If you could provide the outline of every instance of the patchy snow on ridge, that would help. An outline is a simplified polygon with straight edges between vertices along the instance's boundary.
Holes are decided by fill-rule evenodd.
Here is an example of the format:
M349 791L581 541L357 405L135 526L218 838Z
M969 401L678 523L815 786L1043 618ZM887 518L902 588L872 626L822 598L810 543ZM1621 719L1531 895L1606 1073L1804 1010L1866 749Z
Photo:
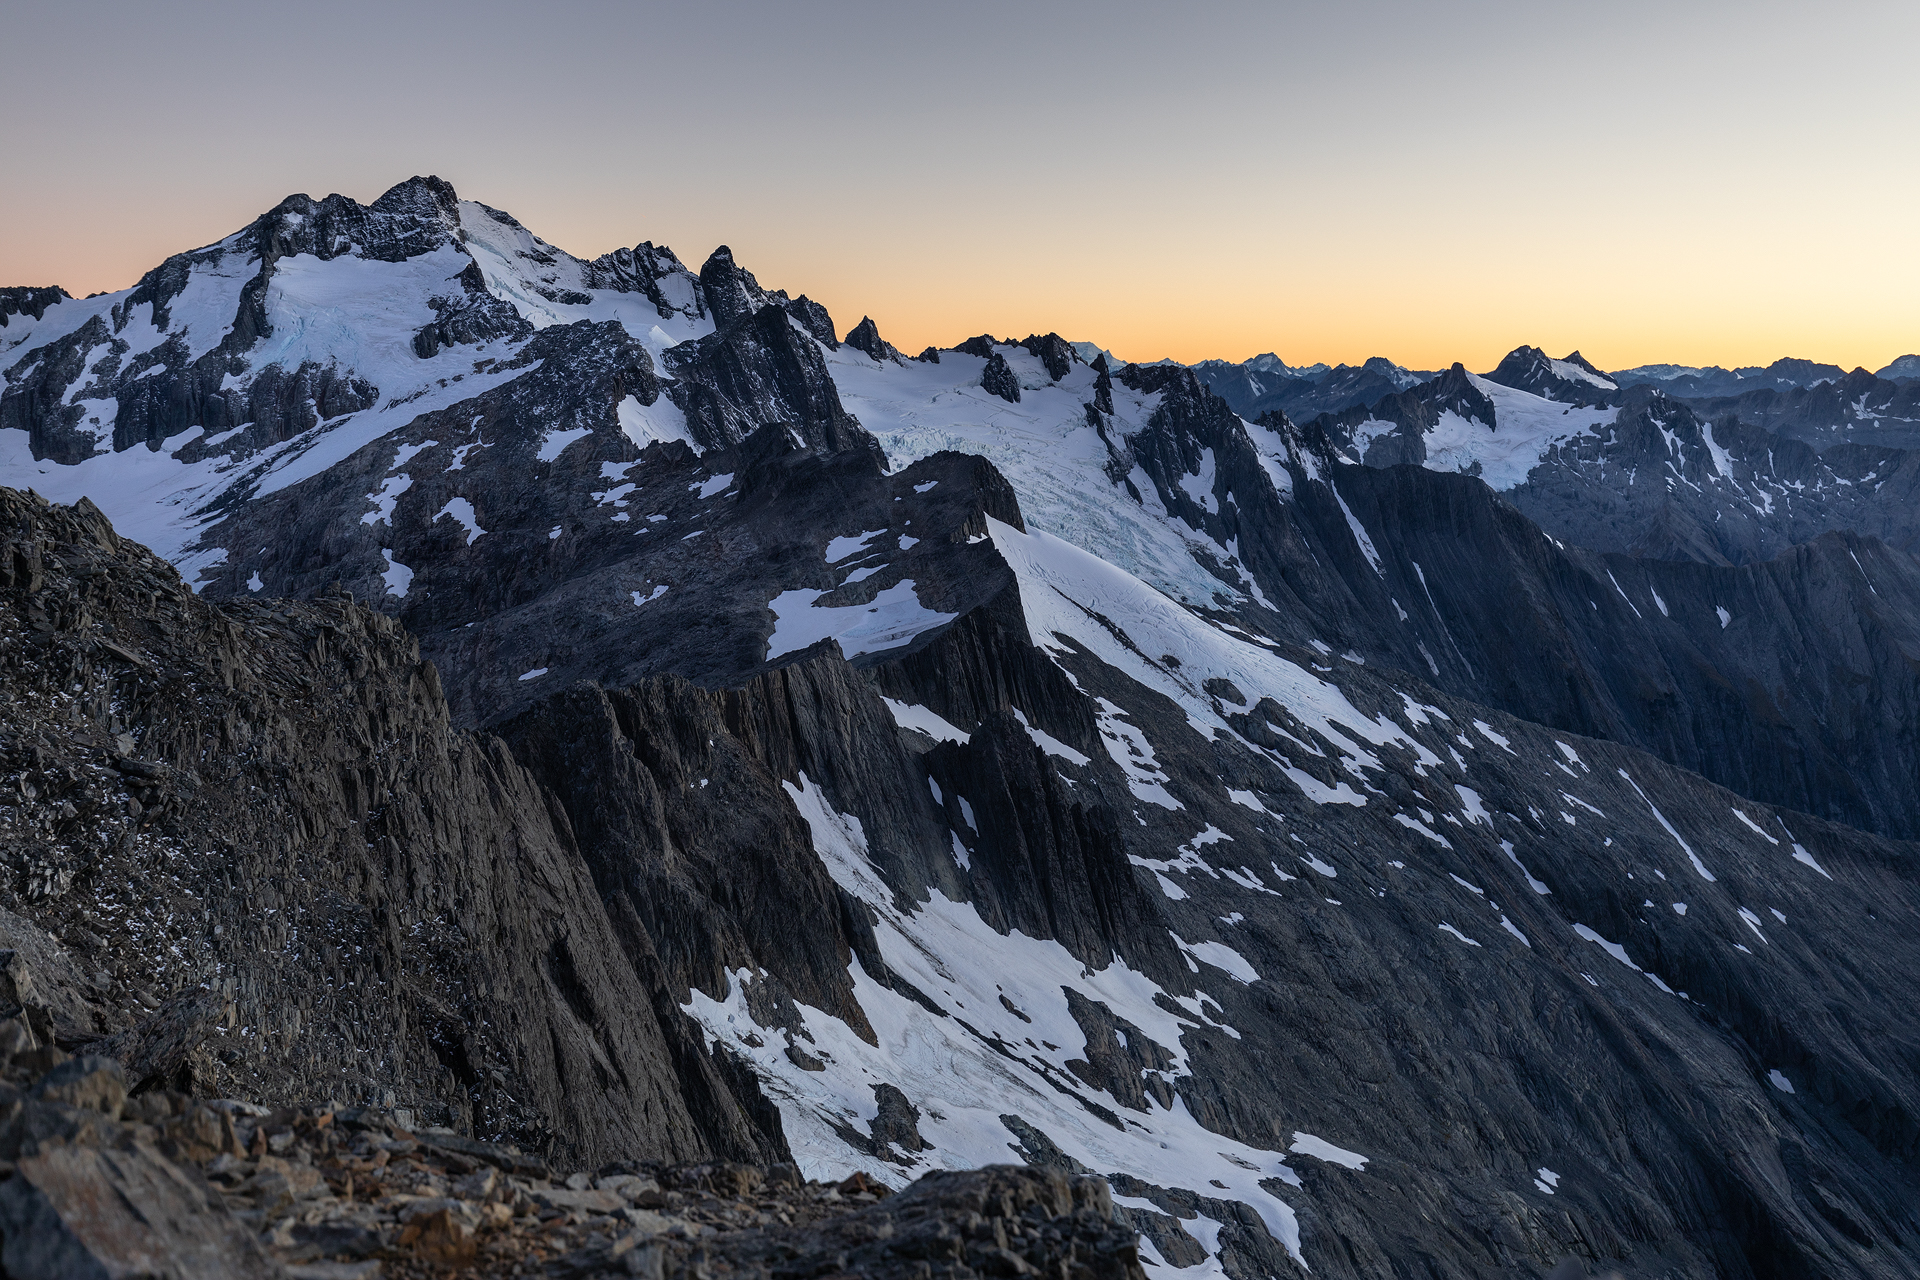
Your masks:
M1425 437L1427 469L1438 471L1474 472L1495 491L1509 490L1523 483L1553 447L1577 437L1595 435L1599 427L1612 423L1618 417L1618 409L1573 407L1469 374L1472 384L1493 401L1496 422L1493 426L1464 418L1449 408Z
M958 728L929 708L883 696L883 701L900 727L920 732L938 741L949 741L964 744L970 741L970 734Z
M657 359L666 348L713 332L712 319L699 315L692 272L683 270L663 276L657 283L671 314L663 317L647 294L591 287L586 262L543 242L516 222L475 201L461 201L458 209L466 247L481 268L489 293L508 302L536 328L587 321L617 321ZM651 419L658 405L646 408Z
M1237 603L1246 594L1227 585L1195 561L1196 550L1224 563L1233 553L1169 514L1144 474L1133 477L1142 500L1137 502L1104 470L1113 454L1087 420L1084 405L1093 399L1094 372L1076 363L1058 383L1051 382L1042 362L1019 347L995 347L1022 384L1022 401L1010 404L979 387L984 359L953 351L940 352L940 363L877 364L852 348L821 350L846 408L880 441L895 470L944 449L988 458L1016 489L1027 525L1082 547L1175 598L1206 606L1220 596ZM1143 429L1159 405L1161 394L1141 395L1115 381L1113 430L1124 436ZM1210 463L1183 483L1201 506L1217 508ZM1283 492L1291 487L1283 468L1267 467Z
M1393 742L1414 753L1423 765L1439 765L1439 758L1391 719L1366 717L1340 689L1257 645L1228 636L1132 576L1088 552L1044 532L1025 533L988 516L993 544L1014 571L1030 633L1043 649L1064 653L1067 640L1140 684L1173 700L1186 711L1190 728L1208 738L1235 732L1203 689L1212 678L1229 679L1254 702L1269 696L1323 734L1350 758L1344 766L1358 778L1360 768L1382 768L1371 749ZM1336 800L1365 804L1342 780ZM1109 734L1109 747L1124 769L1132 757L1115 747ZM1102 715L1103 735L1117 719L1117 707ZM1148 659L1145 654L1171 655L1178 667ZM1248 749L1274 759L1272 751L1247 743ZM1124 644L1105 623L1118 628L1133 644ZM1295 782L1308 775L1291 769Z
M719 1040L749 1063L778 1109L794 1155L809 1177L838 1178L858 1169L896 1188L931 1170L1019 1162L1015 1135L999 1118L1011 1112L1041 1131L1065 1153L1095 1170L1240 1201L1253 1209L1274 1239L1303 1263L1299 1226L1291 1206L1260 1184L1265 1180L1300 1185L1283 1153L1250 1147L1204 1128L1177 1094L1169 1111L1150 1099L1140 1112L1073 1078L1065 1063L1086 1056L1086 1036L1070 1013L1066 990L1105 1004L1171 1053L1169 1079L1191 1071L1181 1038L1187 1030L1217 1023L1208 1014L1208 996L1176 997L1118 959L1092 970L1056 942L994 932L970 904L953 902L936 890L920 908L904 913L870 860L859 820L834 811L817 785L804 776L783 786L811 830L814 846L837 884L873 908L876 942L887 965L948 1013L944 1017L874 981L854 959L849 966L856 998L878 1040L868 1043L843 1021L816 1008L797 1006L810 1039L795 1042L826 1069L805 1071L785 1054L786 1033L754 1024L745 994L758 975L737 969L720 999L695 988L683 1009L699 1022L710 1044ZM898 1163L861 1153L839 1136L840 1127L864 1132L879 1110L873 1086L891 1083L919 1110L925 1152L895 1152ZM1051 1082L1064 1079L1127 1119L1121 1130L1101 1121ZM1224 1276L1216 1253L1184 1275ZM1307 1154L1360 1158L1330 1145Z
M1607 390L1616 390L1617 386L1614 382L1570 361L1549 358L1548 363L1555 375L1564 381L1583 382Z

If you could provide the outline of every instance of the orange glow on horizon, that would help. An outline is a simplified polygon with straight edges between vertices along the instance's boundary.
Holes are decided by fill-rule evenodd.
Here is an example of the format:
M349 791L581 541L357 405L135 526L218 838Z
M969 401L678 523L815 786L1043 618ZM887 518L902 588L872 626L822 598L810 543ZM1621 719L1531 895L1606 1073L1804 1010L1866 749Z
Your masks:
M1149 279L1096 262L1061 265L1000 253L970 260L934 251L916 257L906 245L878 254L760 228L731 240L736 259L768 287L806 294L827 307L842 333L871 314L884 337L909 355L986 332L1003 339L1055 331L1071 341L1092 341L1126 360L1239 361L1270 351L1290 365L1359 363L1380 355L1412 369L1444 369L1457 360L1476 373L1489 370L1516 345L1538 346L1558 358L1576 349L1602 370L1649 364L1763 366L1785 355L1871 371L1920 348L1920 289L1893 300L1882 295L1851 304L1837 295L1848 280L1840 270L1698 280L1697 293L1722 300L1712 308L1675 308L1669 298L1651 299L1629 278L1593 279L1561 288L1480 272L1459 261L1411 264L1358 282L1275 269L1243 276L1192 268ZM41 241L37 252L0 254L9 283L60 283L76 296L125 288L173 252L210 242L252 219L228 213L229 226L155 227L140 241L63 245ZM583 218L571 238L596 246L583 257L648 238L669 243L695 271L712 247L686 235L625 235ZM570 239L523 213L525 224L563 248Z
M986 332L1003 339L1055 331L1071 341L1092 341L1127 360L1244 360L1271 351L1290 365L1359 363L1381 355L1409 368L1441 370L1457 360L1483 373L1519 344L1541 347L1556 358L1576 349L1602 370L1649 364L1763 366L1785 355L1872 371L1920 347L1920 288L1895 298L1884 288L1856 301L1840 296L1858 281L1841 269L1729 273L1695 262L1693 288L1650 296L1630 273L1602 272L1550 283L1449 258L1396 263L1361 278L1328 268L1306 269L1282 257L1221 270L1203 253L1144 277L1114 258L1085 253L1065 263L1003 243L982 254L960 255L926 243L821 241L763 225L731 239L736 259L768 287L808 295L827 307L842 333L870 314L887 340L909 354ZM104 242L81 227L70 243L44 239L0 253L8 283L60 283L76 296L126 288L171 253L227 235L257 214L228 209L225 224L186 226L182 217L145 228L145 236ZM585 241L587 257L647 238L673 245L696 271L715 237L621 233L601 217L560 214L561 229L515 210L528 226L562 248ZM1675 306L1678 291L1718 299L1712 307Z

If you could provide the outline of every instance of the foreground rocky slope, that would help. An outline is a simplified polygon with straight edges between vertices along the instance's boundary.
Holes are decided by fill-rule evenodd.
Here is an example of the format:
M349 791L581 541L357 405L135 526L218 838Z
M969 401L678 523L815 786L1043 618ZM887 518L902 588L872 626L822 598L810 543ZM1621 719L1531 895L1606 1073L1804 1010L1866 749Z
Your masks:
M1092 1280L1142 1276L1132 1231L1101 1180L1012 1167L928 1177L898 1197L859 1174L831 1187L804 1181L791 1164L614 1165L563 1175L514 1147L480 1142L438 1127L412 1132L370 1110L276 1110L224 1100L211 1104L164 1089L129 1097L117 1062L36 1045L0 1066L0 1142L10 1174L0 1185L0 1262L16 1280L64 1280L83 1275L142 1274L177 1280L367 1280L380 1276L781 1276L818 1273L983 1275L1039 1273ZM17 1017L0 1028L17 1042L33 1038Z
M192 596L169 566L119 539L96 510L59 508L4 490L0 518L7 537L0 620L0 743L12 791L0 814L8 866L4 944L30 966L59 1040L100 1045L124 1063L135 1087L164 1085L205 1095L400 1101L426 1118L591 1162L644 1147L665 1158L762 1157L781 1148L740 1106L704 1053L676 1038L679 1016L646 974L619 960L612 927L570 832L499 742L452 731L436 672L394 622L342 598L220 610Z

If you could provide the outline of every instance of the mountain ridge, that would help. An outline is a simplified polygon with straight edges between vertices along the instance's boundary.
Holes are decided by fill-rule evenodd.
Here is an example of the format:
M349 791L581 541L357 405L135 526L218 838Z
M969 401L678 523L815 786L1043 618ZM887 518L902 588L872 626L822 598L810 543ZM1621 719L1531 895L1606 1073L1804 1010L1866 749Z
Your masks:
M103 955L110 982L57 999L73 1046L108 1041L150 1078L295 1102L334 1079L301 1064L347 1015L314 993L369 962L294 942L262 895L371 930L410 985L377 1003L403 1067L344 1076L353 1099L596 1157L727 1155L900 1185L931 1171L1009 1160L1107 1177L1149 1264L1216 1275L1542 1272L1569 1253L1650 1275L1913 1275L1914 1041L1896 991L1912 962L1913 846L1831 818L1900 828L1905 741L1889 729L1822 733L1909 705L1916 591L1908 552L1836 527L1737 565L1560 546L1642 464L1706 513L1756 507L1753 543L1857 510L1804 490L1853 491L1868 459L1729 430L1673 398L1597 387L1591 366L1523 349L1510 377L1568 379L1605 393L1580 406L1472 373L1383 370L1370 408L1247 420L1186 365L1119 366L1050 335L969 341L903 360L868 319L839 342L824 307L762 286L723 247L695 273L650 243L588 264L424 178L365 206L293 204L254 226L327 253L182 255L176 292L107 301L0 352L0 478L100 498L163 558L134 550L95 508L6 494L8 857L0 896L40 955ZM192 880L168 927L190 941L155 1011L130 977L122 862L147 886ZM312 850L287 889L231 839L201 840L187 769L238 805L233 825ZM203 420L155 440L146 383L167 376ZM539 911L516 899L502 832L565 902ZM272 750L199 710L233 681ZM1582 504L1526 509L1556 467L1588 486ZM163 346L222 375L154 373ZM172 1023L233 979L234 1005ZM230 425L237 395L283 416ZM366 258L322 230L377 231ZM213 848L179 871L164 841ZM1730 767L1731 792L1680 766Z

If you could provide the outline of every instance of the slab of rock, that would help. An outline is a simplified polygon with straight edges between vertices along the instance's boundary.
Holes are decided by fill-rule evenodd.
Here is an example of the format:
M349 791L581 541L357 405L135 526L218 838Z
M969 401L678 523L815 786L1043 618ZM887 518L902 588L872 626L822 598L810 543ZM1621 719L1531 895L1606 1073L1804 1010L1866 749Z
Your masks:
M589 1213L612 1214L627 1208L628 1201L617 1192L586 1189L549 1188L532 1190L528 1193L535 1203L544 1207Z
M1018 403L1021 398L1021 389L1018 379L1000 352L994 351L989 356L982 377L981 385L984 390L1011 403Z
M121 1150L55 1144L17 1162L14 1176L0 1183L0 1265L11 1280L88 1280L139 1276L167 1280L238 1280L268 1274L269 1263L260 1246L202 1183L145 1145L137 1143Z
M119 1119L127 1097L127 1083L120 1064L116 1059L89 1055L70 1060L53 1068L33 1086L29 1096L45 1101L97 1111L114 1119Z

